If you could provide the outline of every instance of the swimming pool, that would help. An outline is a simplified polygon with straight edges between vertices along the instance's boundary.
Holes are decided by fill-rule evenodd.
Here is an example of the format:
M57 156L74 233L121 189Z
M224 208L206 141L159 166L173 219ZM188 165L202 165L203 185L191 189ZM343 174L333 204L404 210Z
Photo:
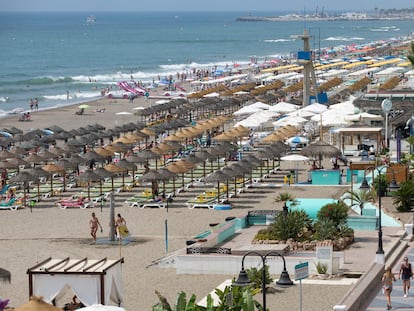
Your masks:
M339 201L331 198L296 198L296 201L299 203L295 206L291 207L288 201L287 207L288 206L290 210L304 210L311 219L316 220L317 218L317 214L321 207L327 204L333 203L337 203Z
M295 198L298 202L297 206L292 207L288 204L287 204L290 210L304 210L312 220L317 220L317 214L321 207L327 204L332 203L336 203L339 201L331 198ZM402 224L392 217L382 212L381 222L383 227L402 227ZM364 205L364 210L370 211L378 217L379 212L376 206L369 202ZM353 209L359 216L360 212L358 207L354 206ZM350 200L346 199L344 201L349 207L350 203ZM363 229L353 226L351 227L355 230L361 230ZM367 214L372 214L368 212Z

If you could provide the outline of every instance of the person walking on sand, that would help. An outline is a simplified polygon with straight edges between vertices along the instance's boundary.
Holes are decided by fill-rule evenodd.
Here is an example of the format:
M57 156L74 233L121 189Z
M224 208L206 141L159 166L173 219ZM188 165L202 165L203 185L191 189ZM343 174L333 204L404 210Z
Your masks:
M387 310L391 310L392 309L391 300L391 294L393 287L393 282L396 281L395 277L391 270L391 267L387 267L385 272L383 275L382 280L383 288L383 292L386 297L387 303Z
M122 236L124 236L128 234L128 230L126 226L126 220L120 215L122 214L117 214L117 218L115 220L115 226L117 237L120 240L122 240Z
M102 233L103 230L98 218L96 216L94 212L92 214L92 218L90 219L89 224L91 231L90 233L93 238L96 243L96 233L98 229L99 226Z
M399 276L400 279L402 279L403 285L403 290L404 298L407 298L409 293L410 285L410 278L413 278L413 273L411 263L409 263L408 258L409 257L404 257L403 262L400 267Z
M29 104L30 111L34 112L33 111L34 107L34 103L33 99L30 99Z

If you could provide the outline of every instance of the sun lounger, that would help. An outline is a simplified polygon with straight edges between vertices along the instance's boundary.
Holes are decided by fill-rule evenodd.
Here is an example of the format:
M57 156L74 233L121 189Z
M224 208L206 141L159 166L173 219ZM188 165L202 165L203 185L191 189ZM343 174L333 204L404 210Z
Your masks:
M140 208L144 208L148 207L153 208L157 207L161 209L165 208L167 206L167 202L161 201L153 201L149 200L149 201L141 206L140 207Z
M86 199L80 197L78 198L72 198L64 200L61 200L57 202L56 203L57 206L63 209L70 208L78 208L85 209L89 207L94 207L93 201L90 201Z
M13 198L8 201L1 201L0 204L0 210L16 210L22 207L22 202L20 202L15 198Z
M167 203L168 202L160 201L156 201L151 198L134 198L136 199L128 200L125 203L130 207L139 207L137 208L153 207L151 208L157 207L161 209L166 207Z
M218 203L217 202L217 198L215 197L211 197L200 195L197 198L187 201L186 204L189 209L200 208L204 208L213 209L214 204Z

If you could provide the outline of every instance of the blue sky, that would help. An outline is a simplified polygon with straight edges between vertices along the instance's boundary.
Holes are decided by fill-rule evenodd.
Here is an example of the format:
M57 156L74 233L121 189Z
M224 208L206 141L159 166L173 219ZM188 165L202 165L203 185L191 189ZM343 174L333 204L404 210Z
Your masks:
M374 6L380 9L399 8L414 8L413 0L396 0L392 1L386 0L350 0L346 1L342 0L323 0L319 1L311 0L291 0L287 1L269 0L250 1L246 0L206 0L202 1L198 0L132 0L2 0L0 3L0 11L81 11L88 12L111 11L244 11L248 12L263 11L267 11L270 13L278 11L286 11L303 12L305 8L308 12L313 12L317 6L320 8L324 7L326 11L334 11L338 10L349 11L373 11Z

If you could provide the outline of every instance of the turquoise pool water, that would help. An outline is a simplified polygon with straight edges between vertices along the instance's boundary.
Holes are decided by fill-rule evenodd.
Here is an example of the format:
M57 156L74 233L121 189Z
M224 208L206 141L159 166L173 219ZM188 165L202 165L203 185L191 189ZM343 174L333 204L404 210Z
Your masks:
M327 204L332 203L336 203L339 201L331 198L297 198L298 204L295 206L291 207L289 203L287 204L290 210L304 210L311 219L316 220L317 218L317 214L321 207Z
M288 206L290 210L304 210L308 215L313 220L317 219L317 214L321 207L327 204L331 203L335 203L339 201L331 198L297 198L298 203L295 207ZM383 227L402 227L402 224L392 217L382 212L382 217L381 221ZM378 208L374 205L370 203L366 203L364 208L368 214L373 215L375 214L378 218L379 213ZM353 208L358 215L360 212L359 208L353 206ZM361 230L363 229L353 226L351 227L355 230ZM349 207L350 203L349 200L343 200Z

